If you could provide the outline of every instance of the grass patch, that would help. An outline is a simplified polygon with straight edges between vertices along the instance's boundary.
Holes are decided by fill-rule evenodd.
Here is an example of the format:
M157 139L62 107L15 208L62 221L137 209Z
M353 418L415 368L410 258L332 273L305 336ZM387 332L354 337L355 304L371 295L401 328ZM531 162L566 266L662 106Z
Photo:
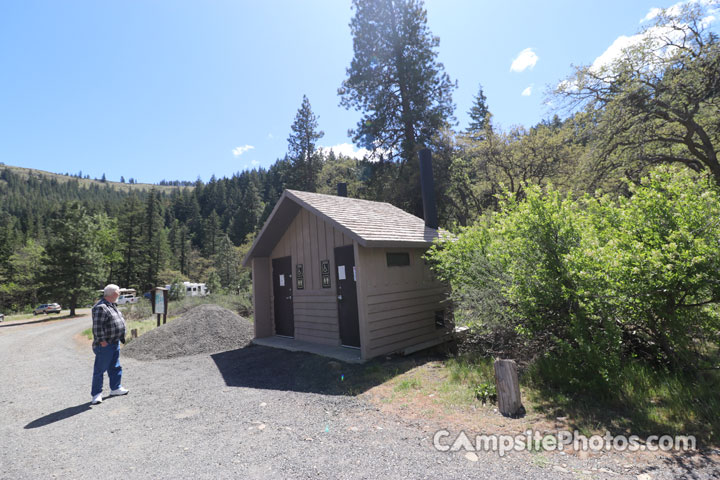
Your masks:
M34 315L31 313L27 314L22 314L6 315L4 321L5 322L11 322L24 320L39 319L38 316Z
M545 360L532 365L520 375L522 398L528 414L516 423L517 428L530 428L539 424L541 428L567 428L588 436L609 431L613 434L633 434L644 438L650 435L695 435L699 446L717 446L720 442L720 370L711 368L692 375L657 370L638 362L627 364L620 374L619 387L603 391L591 390L584 384L568 385L569 372L573 366L561 362L551 363ZM363 375L373 375L377 386L372 392L378 403L385 408L404 410L403 405L409 406L408 412L420 412L423 416L449 418L468 428L494 429L497 415L478 398L478 392L492 393L487 388L494 385L493 358L465 354L459 357L430 361L394 370L390 367L368 366ZM501 420L510 429L516 421ZM558 425L557 417L567 417Z
M585 434L608 429L612 434L631 433L642 437L650 435L695 435L702 444L717 445L720 441L720 397L720 370L711 369L692 374L678 373L655 369L640 362L628 363L621 371L617 387L601 390L568 384L561 374L565 370L559 361L544 360L533 365L529 371L530 401L534 403L536 409L545 413L548 417L567 416L572 426Z
M405 392L411 390L420 390L422 386L420 379L414 377L409 379L404 379L400 381L395 385L394 390L397 392Z
M492 359L478 356L466 356L441 360L436 360L404 367L393 371L385 370L385 379L378 378L378 384L381 388L376 392L382 404L393 404L399 402L418 402L418 411L435 412L439 409L448 412L455 410L469 412L483 404L477 397L478 390L489 382L494 386L494 377Z

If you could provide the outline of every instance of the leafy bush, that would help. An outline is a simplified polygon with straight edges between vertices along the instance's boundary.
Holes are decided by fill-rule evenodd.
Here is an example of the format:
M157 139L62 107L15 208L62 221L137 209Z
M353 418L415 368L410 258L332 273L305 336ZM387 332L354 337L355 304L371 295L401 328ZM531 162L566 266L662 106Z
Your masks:
M674 368L696 366L703 342L717 342L720 323L711 306L720 301L720 195L717 187L710 179L680 168L663 167L655 170L638 185L629 185L631 197L615 199L608 196L575 200L552 189L528 188L522 202L506 194L500 201L500 211L461 231L456 242L435 245L427 255L437 275L450 283L458 321L489 332L512 331L543 346L538 353L565 358L575 380L587 384L591 379L607 386L621 369L623 359L638 357Z
M170 301L180 301L185 297L186 293L186 288L184 284L182 279L176 278L171 282L169 293L168 292L168 297Z
M488 402L493 403L497 403L497 392L496 385L492 382L483 382L475 387L474 392L476 398L481 401L484 406Z

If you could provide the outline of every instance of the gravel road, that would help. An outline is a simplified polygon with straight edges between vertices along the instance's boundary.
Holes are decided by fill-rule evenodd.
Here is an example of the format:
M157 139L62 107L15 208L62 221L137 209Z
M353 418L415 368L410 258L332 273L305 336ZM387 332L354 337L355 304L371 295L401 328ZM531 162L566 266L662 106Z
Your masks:
M0 479L72 478L194 478L311 478L346 479L471 478L475 479L626 478L720 478L719 466L702 459L704 467L693 466L688 460L659 462L656 467L629 467L627 459L614 455L582 460L576 457L520 452L501 458L492 453L440 453L431 446L434 426L414 423L382 413L359 397L339 394L319 384L334 376L322 371L311 381L315 356L254 346L216 355L201 355L145 362L123 357L124 386L130 389L130 395L107 399L98 406L89 406L93 356L88 342L79 341L77 335L92 324L89 317L34 324L0 325Z

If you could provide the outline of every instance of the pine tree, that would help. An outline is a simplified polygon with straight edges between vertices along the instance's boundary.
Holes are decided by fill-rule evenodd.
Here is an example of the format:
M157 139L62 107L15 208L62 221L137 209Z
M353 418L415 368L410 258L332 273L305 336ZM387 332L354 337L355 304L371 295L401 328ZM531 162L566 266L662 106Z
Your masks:
M396 194L394 203L416 214L422 214L422 204L419 183L419 168L417 154L421 148L432 145L432 138L452 120L453 107L451 93L455 86L437 59L438 38L433 36L427 26L427 15L421 0L353 0L354 15L350 24L353 40L354 56L347 72L347 77L339 90L341 105L361 111L363 115L356 128L351 131L353 141L371 150L380 158L400 159L401 166L394 190Z
M318 130L318 118L312 111L310 103L307 97L303 95L302 103L296 115L295 120L291 128L292 132L288 138L288 152L294 169L294 187L306 191L316 191L317 176L322 166L321 157L316 149L316 142L324 136L324 132Z
M124 203L123 213L118 220L119 225L118 227L119 239L122 256L118 270L118 276L121 286L128 287L134 286L141 287L141 281L143 265L142 246L143 238L142 236L143 232L142 228L144 217L144 211L142 205L134 194Z
M32 239L28 239L27 244L16 251L10 258L11 269L13 273L11 282L5 283L6 291L12 299L13 303L18 306L22 306L30 304L35 305L38 301L38 293L42 280L42 274L44 270L44 266L43 259L45 250L39 243Z
M263 213L264 207L257 188L254 183L250 181L244 191L239 208L230 225L229 234L232 241L235 245L239 245L245 242L247 235L255 231L256 227L260 224L260 219Z
M217 249L218 238L220 234L220 219L214 208L204 223L203 230L203 234L202 251L205 256L209 258L215 254Z
M100 246L97 224L81 204L74 202L64 204L59 212L52 220L50 226L51 234L46 249L44 285L46 293L55 301L68 306L71 316L75 316L75 309L81 300L93 297L93 292L102 287L101 283L106 275L106 267Z
M145 206L142 235L143 243L142 248L144 267L144 272L141 281L144 290L150 289L156 285L158 280L158 274L164 267L164 263L167 257L167 235L165 231L163 223L162 206L160 194L157 190L153 189L148 195Z
M480 85L478 93L474 100L473 105L468 113L471 120L466 132L469 135L481 138L490 121L490 113L486 101L486 97L483 91L482 85Z
M219 276L222 287L231 289L235 287L239 281L240 259L236 249L227 234L221 240L218 246L218 251L215 257L215 266Z

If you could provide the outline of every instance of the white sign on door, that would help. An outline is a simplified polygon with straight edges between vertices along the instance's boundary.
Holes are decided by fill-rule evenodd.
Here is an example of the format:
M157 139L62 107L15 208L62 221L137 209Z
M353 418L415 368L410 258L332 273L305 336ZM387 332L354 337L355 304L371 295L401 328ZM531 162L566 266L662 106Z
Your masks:
M279 284L281 287L285 286L285 278L284 274L280 274L279 277Z
M338 276L339 280L345 280L346 278L345 266L344 265L340 265L339 267L338 265Z

